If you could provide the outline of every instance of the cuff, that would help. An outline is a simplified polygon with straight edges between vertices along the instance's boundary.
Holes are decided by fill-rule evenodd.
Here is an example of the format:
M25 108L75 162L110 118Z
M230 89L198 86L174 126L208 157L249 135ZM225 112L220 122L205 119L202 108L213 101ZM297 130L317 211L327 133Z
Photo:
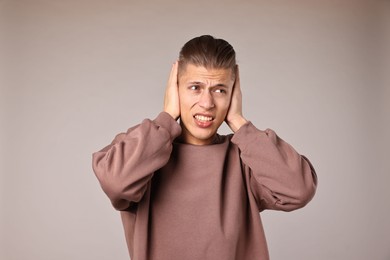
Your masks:
M181 133L181 128L179 124L178 124L176 120L174 120L172 116L165 112L161 112L153 121L159 126L165 129L169 132L170 135L172 140L179 136Z
M234 134L231 140L232 142L238 146L239 146L240 150L242 151L246 150L246 147L255 141L262 133L265 134L265 132L258 129L249 121L247 123L240 127L240 129L236 132Z

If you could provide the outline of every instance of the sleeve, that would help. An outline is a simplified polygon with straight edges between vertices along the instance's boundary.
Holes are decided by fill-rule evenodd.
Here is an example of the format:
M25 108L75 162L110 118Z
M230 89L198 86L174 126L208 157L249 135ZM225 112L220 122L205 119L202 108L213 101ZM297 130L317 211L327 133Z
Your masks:
M140 124L131 128L125 133L118 134L110 145L97 152L92 155L92 166L102 188L111 201L114 207L118 210L125 210L131 205L140 201L145 193L148 183L151 179L155 171L161 168L168 162L172 149L172 143L175 138L180 135L181 129L179 125L169 114L162 111L155 120L146 119Z
M232 142L238 146L242 163L243 163L244 171L249 172L249 180L250 188L256 200L259 210L270 209L287 211L291 211L305 206L313 197L315 193L317 185L317 176L314 168L307 158L297 153L293 147L278 137L274 131L270 129L264 131L258 130L250 121L237 131L232 138Z

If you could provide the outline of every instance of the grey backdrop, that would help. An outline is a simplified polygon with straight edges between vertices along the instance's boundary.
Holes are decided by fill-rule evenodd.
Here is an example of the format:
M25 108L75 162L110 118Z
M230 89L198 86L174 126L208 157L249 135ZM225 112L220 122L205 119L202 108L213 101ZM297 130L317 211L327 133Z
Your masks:
M176 58L180 47L190 38L203 34L210 34L227 39L236 49L241 70L245 116L261 129L269 127L311 159L319 174L319 187L315 198L306 208L291 213L275 212L262 212L272 260L295 259L343 260L390 259L390 214L388 113L390 109L389 48L390 1L372 0L293 1L283 0L274 1L234 0L197 1L53 0L0 1L0 60L1 98L0 102L1 192L0 260L128 259L120 218L101 190L91 168L91 154L109 143L116 134L139 122L146 117L153 118L161 111L163 95L171 64ZM220 131L229 132L225 125Z

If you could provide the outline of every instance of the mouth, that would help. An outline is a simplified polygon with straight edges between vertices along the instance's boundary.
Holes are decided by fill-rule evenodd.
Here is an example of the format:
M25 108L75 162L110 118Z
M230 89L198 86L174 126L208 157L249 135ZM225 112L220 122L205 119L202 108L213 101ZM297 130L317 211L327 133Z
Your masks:
M209 122L213 120L214 118L210 116L200 115L198 114L194 116L195 119L201 122Z
M214 117L207 115L195 114L194 117L195 121L199 127L204 128L210 127L212 125L214 118Z

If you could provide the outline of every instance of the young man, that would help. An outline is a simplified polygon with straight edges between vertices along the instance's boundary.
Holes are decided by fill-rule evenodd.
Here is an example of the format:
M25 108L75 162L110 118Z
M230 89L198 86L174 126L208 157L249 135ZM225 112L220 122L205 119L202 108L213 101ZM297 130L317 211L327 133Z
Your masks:
M189 41L182 48L179 59L172 67L165 94L164 109L154 120L146 119L140 124L117 136L110 145L93 155L93 169L103 189L116 209L120 210L130 255L132 260L147 260L151 259L166 260L207 260L236 260L269 259L264 232L259 213L266 209L289 211L300 208L307 204L314 195L317 181L315 172L307 158L298 154L291 146L281 139L270 129L261 131L243 117L239 72L235 59L235 52L231 45L222 39L216 39L211 36L200 36ZM225 121L235 134L223 136L217 134L218 127ZM180 118L180 125L176 120Z

